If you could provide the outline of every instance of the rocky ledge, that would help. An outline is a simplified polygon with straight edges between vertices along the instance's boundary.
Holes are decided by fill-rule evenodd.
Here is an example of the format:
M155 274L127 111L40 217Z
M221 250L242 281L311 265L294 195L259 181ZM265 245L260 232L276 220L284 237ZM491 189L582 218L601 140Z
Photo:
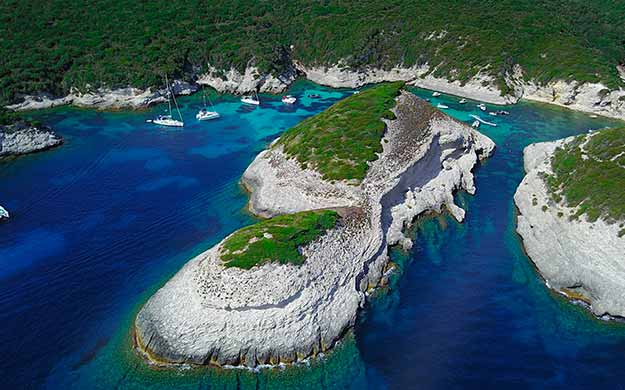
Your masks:
M14 124L5 126L0 126L0 157L7 156L14 156L36 152L48 149L60 145L63 141L62 137L55 133L50 129L46 127L36 127L24 122L19 122Z
M527 253L549 287L576 301L584 302L596 316L625 317L625 231L623 222L593 211L589 203L596 200L591 197L572 207L559 193L554 195L552 187L554 182L554 155L568 146L567 153L579 153L580 161L594 163L588 151L588 144L599 132L587 136L571 137L558 141L533 144L527 147L524 152L525 177L515 193L514 200L519 211L517 231L520 235ZM581 188L587 192L592 186L599 190L601 198L613 196L622 201L623 186L619 189L615 178L608 178L608 188L604 188L599 180L592 179L590 186L583 183L585 173L578 168L570 179L582 182ZM599 176L605 177L618 171L617 160L609 160L614 166ZM594 146L602 147L608 143L596 142ZM560 184L555 184L566 190L568 183ZM572 167L581 165L576 161ZM625 165L620 167L625 170Z
M383 151L369 166L365 177L361 182L327 181L315 169L305 169L286 154L278 143L258 155L243 176L243 182L251 191L250 209L259 215L266 216L330 208L340 213L339 223L312 242L299 249L306 259L301 265L266 262L248 269L225 266L221 258L225 240L190 261L147 302L137 315L135 323L135 338L138 349L153 362L160 364L178 363L252 366L293 362L315 355L332 347L355 322L358 311L365 303L368 290L385 283L389 269L387 247L400 242L408 247L411 241L401 233L418 215L429 212L441 212L446 208L461 222L465 211L454 204L453 193L457 190L475 191L471 170L481 158L489 157L495 146L491 140L468 126L445 115L410 93L402 92L396 99L395 120L385 120L386 130L382 140Z
M116 89L102 88L88 92L83 92L73 89L67 96L57 97L44 93L36 95L26 95L21 97L21 102L6 107L15 111L21 111L48 108L64 105L72 105L85 108L93 108L103 110L132 109L138 109L147 107L151 105L166 102L166 90L141 89L129 87ZM198 91L198 85L177 80L172 83L171 89L175 95L188 95Z

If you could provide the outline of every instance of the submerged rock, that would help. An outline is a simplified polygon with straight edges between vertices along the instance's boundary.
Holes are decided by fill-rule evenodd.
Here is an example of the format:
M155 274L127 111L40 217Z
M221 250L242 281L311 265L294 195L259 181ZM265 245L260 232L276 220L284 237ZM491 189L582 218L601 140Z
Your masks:
M625 241L623 221L616 221L601 217L594 220L580 213L580 207L569 207L562 201L555 201L546 179L554 173L552 159L557 149L578 141L575 136L558 141L533 144L524 149L524 163L526 175L514 195L514 201L519 211L517 231L523 240L523 244L528 254L549 287L567 296L571 299L585 302L596 316L608 315L612 316L625 317ZM618 199L624 188L620 188L613 196Z
M190 261L148 301L138 314L135 323L136 342L139 350L155 363L183 363L251 366L294 362L327 350L355 323L358 311L365 304L367 291L383 282L383 272L388 261L387 247L398 242L408 246L410 242L401 232L416 216L430 211L441 212L447 207L459 221L464 217L464 211L453 203L453 193L457 190L475 191L471 170L481 158L489 157L495 146L491 140L468 126L445 115L410 93L403 92L396 99L395 120L385 120L387 129L382 141L383 150L375 161L371 162L364 179L359 184L342 181L328 182L317 170L303 168L276 143L269 149L259 154L243 175L243 183L251 191L250 208L256 214L267 216L326 208L336 209L341 216L339 223L313 242L300 248L306 259L302 265L267 263L247 270L225 266L219 257L225 240Z
M5 126L0 126L0 157L5 156L12 156L26 154L44 150L60 145L63 141L62 137L55 133L50 129L46 127L36 127L26 123L19 122L14 124Z

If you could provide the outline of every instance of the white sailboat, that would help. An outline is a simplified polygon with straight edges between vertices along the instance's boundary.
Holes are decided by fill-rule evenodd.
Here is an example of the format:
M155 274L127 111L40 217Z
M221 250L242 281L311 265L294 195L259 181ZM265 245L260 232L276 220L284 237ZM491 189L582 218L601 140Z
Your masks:
M246 95L241 98L241 102L246 104L255 105L259 105L260 103L257 93L254 90L254 95Z
M203 92L203 96L204 108L200 109L196 115L196 119L203 121L207 120L216 119L220 117L219 113L215 111L209 110L207 104L206 105L207 97L204 91ZM208 101L212 109L214 110L214 107L212 103L208 97Z
M146 121L147 122L163 126L174 127L183 127L184 125L181 114L174 95L169 86L168 82L167 75L165 76L166 82L166 86L168 102L168 115L158 115L155 119ZM172 107L171 103L172 99L173 99L178 116L180 120L174 119L172 115Z

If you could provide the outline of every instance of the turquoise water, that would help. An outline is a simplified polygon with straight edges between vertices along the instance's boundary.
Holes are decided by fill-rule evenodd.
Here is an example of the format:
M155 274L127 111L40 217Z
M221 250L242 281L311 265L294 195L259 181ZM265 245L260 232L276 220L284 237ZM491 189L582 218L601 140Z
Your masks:
M466 223L458 224L446 217L424 219L415 230L415 245L411 253L393 253L402 270L391 290L383 291L365 310L355 331L329 356L295 368L259 371L202 369L160 370L147 367L130 349L130 330L133 316L145 300L192 256L210 247L228 233L254 220L245 211L246 196L238 186L238 178L254 156L282 131L350 93L299 82L289 92L301 98L296 107L284 107L278 97L261 96L261 108L243 108L235 97L221 96L215 105L223 118L200 124L191 119L200 104L199 95L180 99L187 126L183 129L158 128L143 122L161 111L104 113L63 107L36 113L66 138L66 145L54 150L0 163L0 203L12 212L12 220L0 225L0 349L5 357L0 364L5 388L91 389L282 388L543 388L587 388L591 385L618 385L625 376L625 326L599 321L546 290L524 253L514 230L513 193L522 176L522 148L531 142L554 139L617 123L547 106L525 103L509 108L510 116L493 118L501 126L480 128L498 144L497 154L476 171L477 196L458 194L458 200L468 211ZM439 101L450 105L450 114L464 121L477 112L474 102L459 106L456 98L443 96ZM307 99L309 93L320 93L323 99ZM429 96L427 91L415 90L418 95Z

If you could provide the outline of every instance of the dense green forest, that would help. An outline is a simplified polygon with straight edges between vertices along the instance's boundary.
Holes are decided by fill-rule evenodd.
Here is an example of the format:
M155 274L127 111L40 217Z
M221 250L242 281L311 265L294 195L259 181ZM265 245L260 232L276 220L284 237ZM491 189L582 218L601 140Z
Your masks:
M208 63L224 70L232 66L242 70L251 60L263 71L281 73L294 58L308 64L331 64L343 58L353 67L424 63L437 66L437 74L464 80L486 65L491 65L490 72L499 78L516 63L522 64L528 77L544 82L554 78L574 78L580 80L600 80L613 87L622 84L615 67L625 61L625 0L588 1L584 0L401 0L295 0L291 1L235 0L190 1L136 0L92 0L83 2L63 0L3 0L0 5L0 102L14 101L16 94L43 91L59 94L66 93L70 87L127 86L145 87L162 83L162 74L166 72L177 77L189 77L205 68Z

